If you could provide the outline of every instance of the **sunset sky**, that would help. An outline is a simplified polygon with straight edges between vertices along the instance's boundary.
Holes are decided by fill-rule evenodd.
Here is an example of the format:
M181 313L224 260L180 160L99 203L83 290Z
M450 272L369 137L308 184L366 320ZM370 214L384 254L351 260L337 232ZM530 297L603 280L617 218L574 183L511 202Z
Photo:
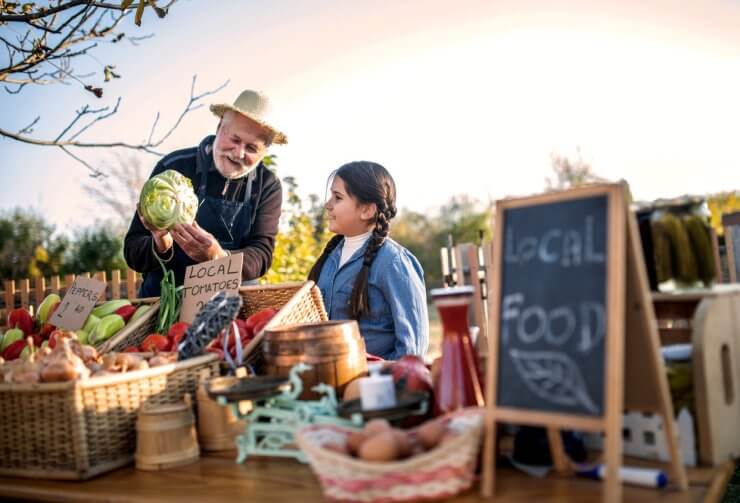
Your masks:
M0 127L16 131L41 115L34 137L54 138L84 104L99 107L123 98L120 112L89 131L82 139L140 141L147 136L156 112L161 111L160 128L170 127L187 101L192 75L198 74L197 92L213 89L229 78L232 83L205 103L231 102L243 88L259 88L272 97L278 117L276 126L287 133L291 144L271 149L278 156L279 176L295 175L302 193L324 193L327 175L344 162L366 158L384 164L398 182L398 205L421 212L440 205L456 194L467 194L483 201L541 191L550 172L550 154L574 156L577 148L598 174L609 179L627 179L637 200L740 189L740 0L674 1L436 1L229 1L180 0L163 21L147 12L142 28L125 25L127 35L157 34L137 47L125 43L104 45L79 61L79 69L101 72L103 64L112 63L124 77L105 86L105 97L99 101L76 85L27 88L19 95L0 94ZM30 146L0 138L0 209L34 207L66 232L112 217L80 190L88 171L57 149ZM217 121L205 107L189 114L162 150L190 147L215 130ZM111 153L75 150L90 163L113 162ZM15 36L10 27L0 27L2 36ZM153 168L157 157L141 157Z

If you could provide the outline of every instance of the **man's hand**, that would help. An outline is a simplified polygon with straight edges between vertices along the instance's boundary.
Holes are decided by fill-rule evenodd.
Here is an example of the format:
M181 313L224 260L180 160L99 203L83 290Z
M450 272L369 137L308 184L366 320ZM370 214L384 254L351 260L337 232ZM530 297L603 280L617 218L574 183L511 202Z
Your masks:
M226 252L222 249L215 237L203 229L195 222L192 224L177 224L170 231L175 241L190 258L198 262L202 262L222 258L227 256Z
M164 254L173 246L173 238L168 230L160 230L150 225L143 216L139 210L137 205L137 214L143 226L150 231L153 237L155 246L159 254Z

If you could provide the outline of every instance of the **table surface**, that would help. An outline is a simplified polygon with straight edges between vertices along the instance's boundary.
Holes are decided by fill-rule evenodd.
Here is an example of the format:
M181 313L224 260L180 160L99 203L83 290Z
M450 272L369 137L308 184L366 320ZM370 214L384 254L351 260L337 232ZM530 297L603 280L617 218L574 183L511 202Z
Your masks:
M129 501L143 502L188 501L248 501L256 503L282 501L308 503L324 501L320 487L309 467L293 460L276 458L253 458L240 465L235 463L235 451L204 455L197 463L164 471L149 472L136 470L132 465L84 482L56 481L0 477L0 499L5 498L71 502L98 501L118 502ZM495 502L597 502L601 496L601 484L597 481L579 478L550 476L543 479L533 478L512 469L497 469ZM735 463L729 462L717 468L689 469L690 486L688 491L649 489L625 486L622 500L636 503L657 501L671 503L720 502ZM472 489L448 501L463 502L487 501L479 495L477 483Z

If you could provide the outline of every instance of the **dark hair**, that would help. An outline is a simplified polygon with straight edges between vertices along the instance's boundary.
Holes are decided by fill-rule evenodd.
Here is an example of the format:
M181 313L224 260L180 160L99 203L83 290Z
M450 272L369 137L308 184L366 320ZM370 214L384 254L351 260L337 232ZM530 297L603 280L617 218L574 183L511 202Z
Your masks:
M331 174L330 179L336 176L343 180L348 195L355 198L361 204L375 204L377 208L374 228L364 255L362 267L355 280L350 300L349 313L351 318L358 319L369 312L368 295L368 283L369 269L378 251L385 241L389 232L389 221L396 216L396 189L394 181L389 172L382 166L376 163L365 161L356 161L344 165ZM317 282L324 264L329 255L343 239L343 235L336 235L330 239L318 260L309 273L308 279Z

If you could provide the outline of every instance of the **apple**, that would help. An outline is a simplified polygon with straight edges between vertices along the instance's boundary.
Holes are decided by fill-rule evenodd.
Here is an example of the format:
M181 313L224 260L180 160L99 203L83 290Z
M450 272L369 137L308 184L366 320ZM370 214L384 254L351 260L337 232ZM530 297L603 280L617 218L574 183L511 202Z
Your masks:
M423 361L420 357L413 355L405 355L398 360L391 363L390 368L391 375L393 376L394 384L402 390L432 392L433 388L431 376L431 372L427 368Z
M47 321L53 313L55 309L61 301L61 297L57 293L52 293L45 297L41 304L39 305L37 313L37 317L38 321L42 324L46 323Z

